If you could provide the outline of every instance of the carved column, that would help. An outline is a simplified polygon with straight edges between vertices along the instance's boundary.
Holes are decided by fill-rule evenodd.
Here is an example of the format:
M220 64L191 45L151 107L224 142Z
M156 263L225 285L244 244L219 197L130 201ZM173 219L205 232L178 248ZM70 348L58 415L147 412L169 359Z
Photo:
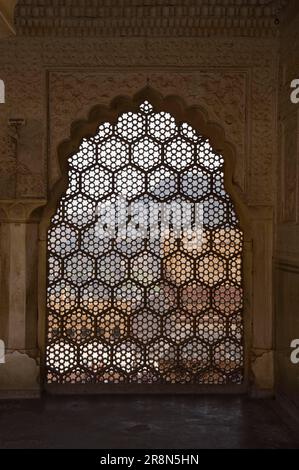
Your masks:
M14 391L13 395L26 392L30 394L39 392L38 373L38 360L39 356L37 338L37 317L38 313L37 302L38 235L38 226L39 222L38 211L47 201L41 200L16 200L12 201L1 201L0 206L2 210L1 231L1 303L0 307L2 320L0 334L0 338L4 340L6 348L6 363L0 366L0 393Z
M274 383L274 366L273 321L272 288L273 278L272 280L273 271L272 264L273 242L273 221L272 208L263 208L259 207L256 211L255 218L252 222L253 240L253 292L252 315L252 342L251 363L252 377L254 386L252 391L253 395L259 397L272 395Z

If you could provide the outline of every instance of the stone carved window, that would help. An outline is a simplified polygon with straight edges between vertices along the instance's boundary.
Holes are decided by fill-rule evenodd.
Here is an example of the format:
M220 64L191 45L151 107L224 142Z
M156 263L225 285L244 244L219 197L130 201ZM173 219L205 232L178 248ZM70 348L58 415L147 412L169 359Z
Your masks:
M209 141L184 122L179 124L169 113L156 111L146 100L137 111L120 114L116 124L103 123L93 138L83 140L77 152L69 158L69 186L62 198L52 219L48 234L47 340L46 359L47 382L65 384L86 383L113 384L240 384L243 379L243 347L242 234L232 201L224 187L224 162L222 157L211 148ZM175 214L167 230L161 228L160 211L157 217L158 232L149 237L148 224L142 233L139 228L148 218L148 212L142 210L150 205L165 206L175 202L180 207L200 205L202 220L199 240L193 244L194 228L191 237L182 230L179 235L174 230ZM140 202L138 224L131 220L137 215L127 210L125 224L126 236L119 237L119 224L113 234L107 224L107 207L113 208L121 196L129 208ZM100 222L105 208L106 212L105 223Z

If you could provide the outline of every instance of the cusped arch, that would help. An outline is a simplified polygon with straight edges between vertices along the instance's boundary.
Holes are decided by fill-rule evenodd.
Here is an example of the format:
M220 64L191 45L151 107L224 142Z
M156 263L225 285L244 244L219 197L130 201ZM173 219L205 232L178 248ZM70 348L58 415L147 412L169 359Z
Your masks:
M155 113L164 112L168 113L175 118L177 124L187 123L206 140L208 140L214 152L221 155L224 160L225 189L232 199L240 222L239 224L244 234L245 242L251 239L249 210L244 201L244 195L233 179L236 157L234 148L227 140L223 129L217 124L209 121L206 111L198 106L187 106L179 96L170 96L164 97L151 87L146 87L132 98L121 96L114 99L109 106L95 106L90 112L87 120L76 121L71 126L70 137L59 145L58 154L61 176L51 192L49 202L44 211L40 228L40 236L42 247L42 260L41 273L40 314L43 335L45 330L46 305L46 278L47 274L45 268L46 256L46 241L49 224L61 198L68 187L69 159L78 152L83 139L93 138L97 133L99 126L108 122L114 125L123 113L138 112L140 105L146 101L150 102L154 108ZM245 288L245 308L250 308L250 285ZM43 352L45 351L44 341L40 340ZM249 264L247 258L245 267L248 272ZM196 353L197 343L192 345ZM206 328L201 323L198 328ZM247 367L245 363L245 376ZM247 349L245 346L245 355ZM203 260L205 262L211 261Z
M157 91L151 87L147 86L132 97L124 96L119 96L113 99L109 105L97 105L92 108L86 120L77 120L71 124L69 137L59 145L57 152L60 170L60 178L55 184L51 191L49 200L43 214L41 226L41 236L45 238L49 222L56 209L58 202L68 185L69 157L77 152L83 139L89 139L96 135L98 127L106 122L115 124L121 114L129 112L137 112L141 104L145 101L149 101L154 107L156 112L166 112L172 115L178 123L187 123L205 139L208 139L214 151L222 155L224 159L224 169L225 189L232 199L240 221L240 226L244 234L244 240L249 242L252 238L250 222L251 218L250 209L247 205L245 195L241 189L234 181L234 177L237 155L234 145L227 139L223 127L209 119L207 111L199 105L188 106L182 98L176 95L169 95L164 97Z

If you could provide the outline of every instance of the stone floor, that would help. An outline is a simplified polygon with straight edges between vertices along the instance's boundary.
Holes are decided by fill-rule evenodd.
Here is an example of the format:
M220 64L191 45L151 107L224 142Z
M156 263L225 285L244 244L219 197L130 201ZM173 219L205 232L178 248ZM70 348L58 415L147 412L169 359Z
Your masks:
M81 397L49 396L37 401L0 401L0 448L65 448L130 449L141 448L145 449L164 448L190 449L219 448L299 448L299 434L295 427L288 422L287 417L273 400L253 400L244 397L226 396L171 396L134 396L85 396Z

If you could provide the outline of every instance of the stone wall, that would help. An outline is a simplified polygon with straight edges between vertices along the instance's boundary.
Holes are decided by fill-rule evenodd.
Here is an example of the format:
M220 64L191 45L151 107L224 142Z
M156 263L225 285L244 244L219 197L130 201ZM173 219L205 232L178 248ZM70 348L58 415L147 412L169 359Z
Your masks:
M280 395L299 407L299 366L291 363L290 358L291 351L290 344L293 339L299 339L299 186L299 105L291 103L290 97L291 91L290 85L293 79L299 79L299 19L298 2L294 2L286 19L286 27L282 30L279 88L279 157L277 173L279 174L277 196L275 259L275 293L276 347L276 389Z
M251 215L248 221L252 229L252 239L247 241L253 262L248 282L252 283L252 296L248 300L247 336L250 386L253 390L271 392L273 387L272 276L273 215L277 153L277 102L278 40L275 35L263 38L258 32L250 37L237 36L164 38L116 37L56 38L19 36L0 41L0 65L1 77L6 83L7 103L0 108L0 156L1 240L1 281L2 292L0 334L8 346L8 354L22 354L39 361L41 343L37 334L38 313L37 252L38 208L46 204L55 183L61 177L56 147L69 136L71 123L86 118L91 108L97 104L107 104L118 95L133 95L148 83L163 95L174 94L181 97L189 105L198 105L204 109L209 119L220 126L235 150L236 160L234 182ZM18 129L8 125L8 119L25 118L26 124ZM13 388L4 380L0 370L0 389ZM33 390L36 386L35 371L31 368ZM41 327L40 338L45 334Z

